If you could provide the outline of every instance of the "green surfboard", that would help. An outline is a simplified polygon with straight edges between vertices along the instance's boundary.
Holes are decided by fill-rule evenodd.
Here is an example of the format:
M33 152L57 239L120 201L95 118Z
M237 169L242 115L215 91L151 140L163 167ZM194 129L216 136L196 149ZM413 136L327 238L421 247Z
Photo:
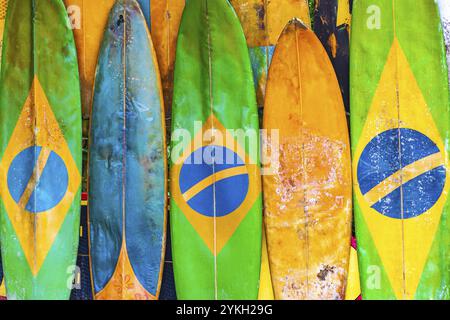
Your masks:
M362 292L364 299L449 299L450 273L450 234L448 192L450 188L448 142L450 130L450 119L448 85L444 45L438 10L434 1L420 0L414 2L414 11L407 1L380 0L364 1L354 1L351 52L351 113L355 214Z
M81 109L78 70L75 44L64 5L60 0L25 0L21 1L10 1L4 37L0 86L0 188L1 195L0 210L0 240L8 299L68 299L75 269L79 228L81 169Z
M192 0L187 3L183 16L178 37L174 87L170 185L171 199L171 229L175 282L178 299L256 299L258 295L261 249L262 212L258 146L258 117L251 65L244 35L238 19L227 0Z

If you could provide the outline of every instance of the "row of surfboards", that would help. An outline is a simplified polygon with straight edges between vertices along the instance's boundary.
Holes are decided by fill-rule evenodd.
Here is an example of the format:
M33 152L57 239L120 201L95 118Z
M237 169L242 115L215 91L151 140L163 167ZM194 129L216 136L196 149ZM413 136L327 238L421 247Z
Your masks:
M8 297L14 299L65 299L69 296L78 240L81 179L81 104L90 123L89 160L89 234L93 292L96 299L154 299L159 297L165 244L167 193L170 189L172 252L177 296L181 299L254 299L259 298L294 299L344 299L348 276L352 214L354 208L363 298L372 299L448 299L450 254L447 197L449 110L447 68L438 11L434 1L416 0L417 13L404 2L392 0L353 1L350 96L348 100L346 47L350 7L348 2L331 2L333 22L318 14L323 26L337 26L319 33L332 59L338 78L323 45L312 31L307 1L285 1L281 4L264 1L188 0L185 6L181 1L158 1L153 10L149 2L129 0L107 1L67 1L79 57L62 0L10 1L6 23L0 84L0 175L0 237ZM268 166L260 167L258 105L265 108L262 126L270 134L261 147L278 160ZM166 170L165 113L172 116L169 185ZM351 145L349 140L344 102L351 101ZM153 27L163 18L165 28L146 28L150 20ZM263 237L263 203L267 241ZM152 41L164 44L155 52ZM237 128L248 135L240 141ZM100 15L104 11L110 15L106 23Z

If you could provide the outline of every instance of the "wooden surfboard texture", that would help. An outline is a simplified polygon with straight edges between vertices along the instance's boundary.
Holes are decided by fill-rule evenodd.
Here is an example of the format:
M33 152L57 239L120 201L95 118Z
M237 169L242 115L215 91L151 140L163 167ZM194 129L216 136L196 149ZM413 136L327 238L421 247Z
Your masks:
M298 20L292 20L286 27L277 44L269 73L265 104L263 128L267 130L279 130L279 147L277 141L269 140L267 147L270 152L279 153L279 162L274 173L263 177L265 217L270 265L275 298L284 300L323 299L344 299L350 249L352 205L350 145L344 107L337 80L330 60L316 35Z
M449 162L448 156L449 110L448 82L444 43L437 5L433 1L417 0L413 11L407 2L388 0L369 1L355 1L353 9L351 63L351 116L355 213L361 281L363 299L449 299L450 237L448 194L450 183L448 176Z
M230 4L225 0L195 0L187 2L183 15L177 45L173 107L171 162L171 230L175 281L178 299L256 299L258 294L261 254L262 207L258 144L259 124L251 66L243 30ZM252 144L237 139L233 132L238 129L248 134Z
M181 19L185 4L185 0L160 0L158 1L151 1L150 6L151 18L151 31L158 59L160 69L164 95L164 101L166 113L167 123L170 129L171 111L173 91L174 69L178 32Z
M310 26L311 22L309 13L308 0L280 0L276 1L262 0L230 0L242 24L245 33L250 54L256 89L258 107L263 108L267 80L267 76L274 49L279 37L285 26L292 18L296 17L302 20L305 25Z
M3 263L8 299L69 299L71 285L70 268L75 265L78 242L80 203L81 169L81 107L76 49L73 34L68 23L66 10L62 1L38 0L10 1L4 36L3 55L0 84L0 126L2 134L0 141L0 191L1 195L0 218L0 234Z
M350 36L351 14L351 6L349 0L331 0L323 1L315 1L314 22L314 31L318 36L326 50L330 58L336 73L340 86L346 110L349 111L350 104L349 97L349 52Z
M4 29L4 23L6 18L6 14L8 1L6 0L0 0L0 69L1 67L1 61L3 37ZM0 255L0 299L6 296L6 291L4 283L3 268L2 270L1 253Z
M157 299L159 295L165 246L166 202L166 164L164 114L162 91L156 57L146 22L138 3L134 0L119 0L112 9L100 50L95 83L91 124L89 167L89 232L94 299L130 300Z

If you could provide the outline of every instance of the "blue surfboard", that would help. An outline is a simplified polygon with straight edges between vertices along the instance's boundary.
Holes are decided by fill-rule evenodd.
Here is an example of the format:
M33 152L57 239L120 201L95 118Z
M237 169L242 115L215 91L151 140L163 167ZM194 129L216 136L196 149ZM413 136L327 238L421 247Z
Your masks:
M112 10L104 36L97 67L91 121L89 163L89 232L94 299L157 299L159 295L165 246L166 200L166 158L163 97L157 61L146 22L136 0L119 0Z

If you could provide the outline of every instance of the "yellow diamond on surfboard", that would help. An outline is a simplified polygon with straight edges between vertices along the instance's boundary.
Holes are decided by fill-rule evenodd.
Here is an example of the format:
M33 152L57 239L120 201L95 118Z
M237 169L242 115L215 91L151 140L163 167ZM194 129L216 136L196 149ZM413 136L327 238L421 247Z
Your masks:
M356 150L356 158L359 159L367 144L381 133L400 128L411 129L426 134L436 145L441 152L433 154L402 168L401 172L394 174L363 195L359 187L355 189L365 219L370 222L368 226L382 261L397 297L402 298L413 298L437 228L443 208L447 199L447 192L450 186L449 179L447 179L441 196L431 209L411 220L393 219L372 209L376 203L405 184L430 170L447 165L445 147L424 99L413 75L408 62L397 40L394 40L384 71L380 80L381 83L395 83L396 71L402 76L397 92L381 85L376 93L362 134L363 138ZM410 235L421 234L421 242ZM393 106L397 104L398 98L399 109L386 106ZM355 166L354 177L358 176L357 167ZM399 263L402 259L400 252L404 252L403 263ZM397 123L398 114L402 119ZM405 242L397 241L405 237Z
M73 202L81 182L80 174L48 101L37 77L35 77L30 92L4 154L0 166L0 189L6 211L18 237L33 275L37 275L50 249L57 234L48 234L47 229L59 230ZM47 162L52 154L56 154L63 162L67 170L68 177L67 192L56 206L39 212L39 220L34 214L30 213L27 204L30 200L37 183ZM13 167L14 162L19 154L35 144L43 149L39 154L34 173L35 179L31 179L19 200L14 198L8 186L8 179L5 175L7 168ZM42 109L34 113L35 119L34 130L30 130L30 116L33 112L33 104L39 105Z

